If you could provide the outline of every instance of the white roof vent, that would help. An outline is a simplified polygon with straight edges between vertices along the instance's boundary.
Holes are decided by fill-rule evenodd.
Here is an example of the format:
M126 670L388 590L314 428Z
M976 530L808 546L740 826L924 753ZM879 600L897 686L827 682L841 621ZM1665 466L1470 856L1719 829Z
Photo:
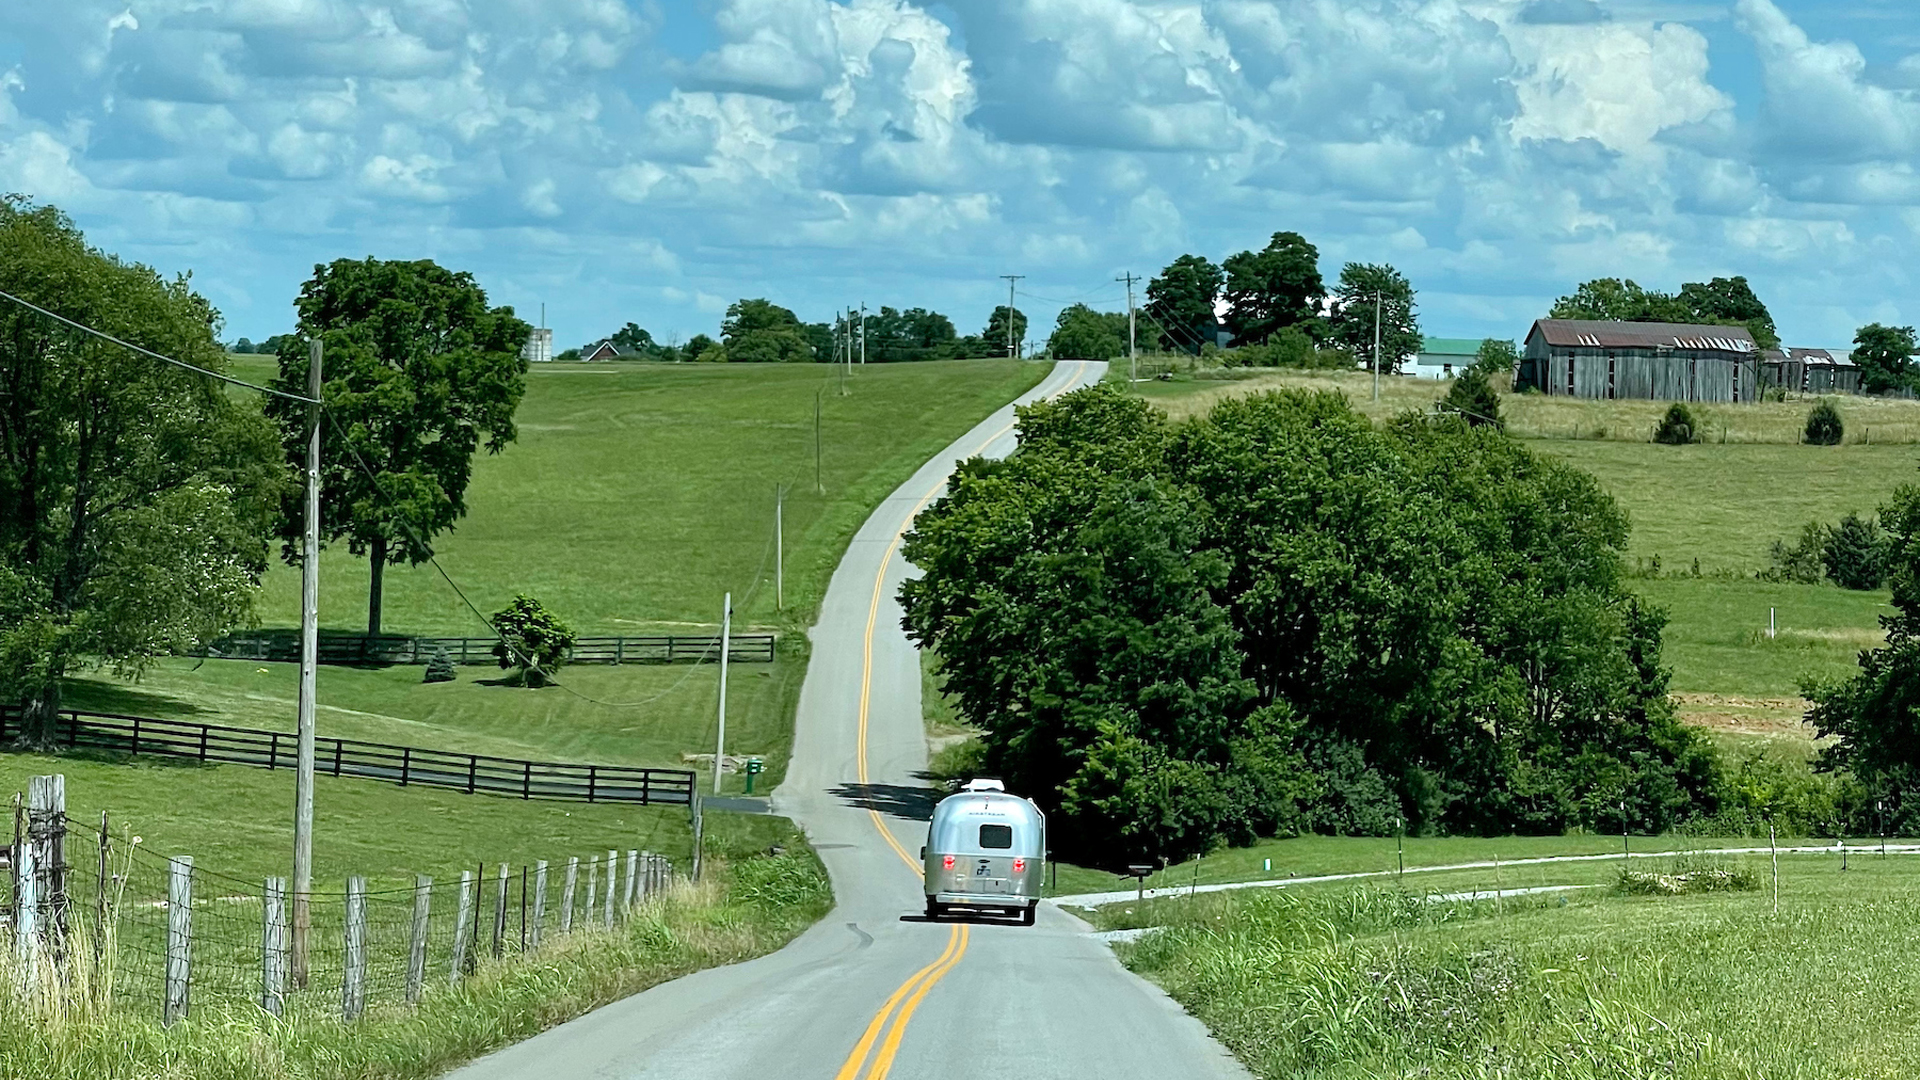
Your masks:
M1001 781L989 779L974 779L967 782L963 790L973 792L985 791L1004 792L1006 788Z

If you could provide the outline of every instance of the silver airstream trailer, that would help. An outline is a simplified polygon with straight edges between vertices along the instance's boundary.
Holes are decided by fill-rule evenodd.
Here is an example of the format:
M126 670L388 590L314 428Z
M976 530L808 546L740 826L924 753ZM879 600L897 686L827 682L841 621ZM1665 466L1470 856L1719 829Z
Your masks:
M929 829L928 842L922 851L927 915L932 919L954 910L996 911L1019 916L1023 924L1032 925L1041 891L1046 852L1045 818L1032 801L1006 793L1000 781L975 779L936 806Z

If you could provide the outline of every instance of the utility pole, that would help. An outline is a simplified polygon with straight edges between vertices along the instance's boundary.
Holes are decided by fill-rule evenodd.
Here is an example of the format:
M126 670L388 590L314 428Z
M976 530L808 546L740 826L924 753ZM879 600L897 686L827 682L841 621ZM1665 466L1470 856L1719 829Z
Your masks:
M1010 358L1018 358L1015 349L1014 324L1014 315L1015 283L1026 275L1000 275L1009 281L1009 301L1006 312L1008 354Z
M859 340L860 358L860 365L864 366L866 362L866 315L863 301L860 306Z
M776 484L776 516L775 529L776 551L776 611L784 611L783 592L783 509L785 484Z
M726 726L726 702L727 676L730 642L731 595L728 591L723 602L723 618L719 662L718 733L713 774L713 793L719 795L721 788Z
M1129 272L1115 280L1124 282L1127 286L1129 325L1128 355L1130 362L1130 383L1137 382L1137 355L1135 342L1136 336L1136 316L1133 295L1133 283L1138 279Z
M308 936L310 920L317 652L317 608L319 565L320 470L322 369L323 345L317 335L310 343L308 382L308 437L302 571L301 657L297 698L297 736L291 961L294 986L305 989L308 981Z
M1379 399L1379 380L1381 337L1381 294L1376 291L1376 314L1372 363L1373 369L1372 392L1372 400L1376 403Z

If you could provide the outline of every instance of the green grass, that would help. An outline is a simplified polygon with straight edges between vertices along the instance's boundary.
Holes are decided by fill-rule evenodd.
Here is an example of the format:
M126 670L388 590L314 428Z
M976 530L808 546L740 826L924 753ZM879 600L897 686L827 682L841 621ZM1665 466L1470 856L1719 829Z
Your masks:
M734 593L735 625L806 625L849 538L873 507L928 458L1043 377L1046 364L986 360L869 366L848 381L844 397L829 365L558 364L535 367L517 415L520 437L501 454L476 457L466 519L434 542L441 562L482 613L497 610L517 592L529 592L584 633L718 624L723 592ZM387 569L383 629L400 633L484 635L485 629L430 566ZM365 629L368 566L339 547L323 556L320 616L324 626ZM265 579L258 612L267 625L297 626L299 578L293 569L277 564ZM775 611L772 554L775 484L789 484L784 523L786 615ZM815 485L815 401L821 405L820 491Z
M1543 897L1435 905L1384 889L1262 890L1157 902L1150 915L1168 929L1119 948L1126 964L1164 986L1261 1077L1348 1078L1383 1076L1600 1078L1679 1077L1700 1080L1910 1076L1920 1045L1920 957L1900 944L1920 932L1920 858L1855 856L1845 875L1831 857L1782 857L1780 912L1775 916L1765 858L1732 860L1759 878L1758 891L1630 898L1601 889ZM1566 881L1607 881L1607 867L1563 868ZM1431 882L1407 880L1413 897L1428 893Z
M1893 612L1887 591L1861 592L1823 585L1776 584L1751 580L1668 579L1631 581L1632 589L1668 610L1669 618L1662 657L1673 669L1672 685L1675 692L1766 697L1798 697L1800 681L1807 676L1824 681L1856 673L1858 651L1877 647L1884 641L1878 619ZM1774 611L1775 637L1768 639L1769 608Z
M1659 558L1665 571L1690 571L1696 559L1702 572L1729 570L1750 574L1769 565L1769 549L1774 540L1792 542L1809 519L1832 523L1848 513L1872 514L1900 483L1920 483L1920 446L1850 446L1830 447L1754 444L1667 446L1649 443L1533 440L1528 444L1536 452L1556 457L1592 473L1628 513L1633 527L1627 555L1640 559Z

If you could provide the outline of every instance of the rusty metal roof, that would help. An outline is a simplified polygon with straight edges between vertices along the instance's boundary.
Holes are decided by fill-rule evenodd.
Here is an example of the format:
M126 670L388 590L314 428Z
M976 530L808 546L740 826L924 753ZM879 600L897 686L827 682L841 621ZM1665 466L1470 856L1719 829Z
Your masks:
M1849 355L1825 349L1801 348L1788 347L1787 352L1791 359L1811 364L1851 367L1855 366Z
M1529 336L1542 335L1550 346L1573 348L1659 349L1671 348L1753 354L1758 348L1745 327L1657 323L1543 319L1536 321Z

